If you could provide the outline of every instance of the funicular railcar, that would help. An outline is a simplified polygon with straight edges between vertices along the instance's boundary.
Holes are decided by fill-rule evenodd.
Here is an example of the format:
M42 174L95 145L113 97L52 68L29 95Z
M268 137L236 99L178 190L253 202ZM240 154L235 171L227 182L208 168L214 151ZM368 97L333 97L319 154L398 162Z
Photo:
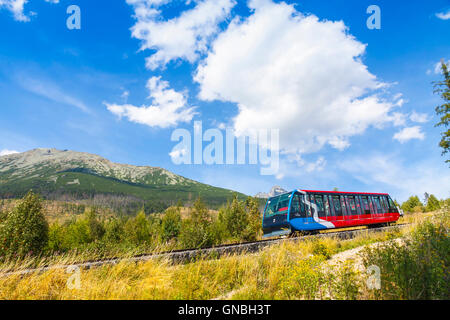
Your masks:
M264 237L278 236L297 233L297 232L314 233L325 229L342 228L358 226L366 226L373 227L390 224L396 222L400 217L399 211L389 194L385 193L372 193L328 191L300 190L291 191L268 199L264 210L263 225Z

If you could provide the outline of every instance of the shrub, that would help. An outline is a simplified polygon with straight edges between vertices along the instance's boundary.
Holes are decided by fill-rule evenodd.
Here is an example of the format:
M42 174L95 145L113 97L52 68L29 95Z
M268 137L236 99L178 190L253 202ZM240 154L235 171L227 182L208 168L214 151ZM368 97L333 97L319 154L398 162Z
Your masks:
M222 208L219 213L218 223L221 225L217 228L221 230L222 237L229 237L234 240L254 241L259 237L262 228L261 223L261 215L258 208L258 204L257 200L250 197L245 201L239 201L235 195L231 203L228 203L226 207Z
M90 240L92 241L101 240L105 233L105 229L102 223L98 220L97 215L95 211L91 209L91 210L86 213L86 217L88 226L89 226L89 232Z
M49 226L42 212L42 203L39 196L30 191L7 216L1 228L0 240L2 245L1 250L4 255L10 255L14 254L20 257L28 255L37 255L41 253L46 246L48 241L48 232Z
M65 240L66 232L65 228L61 225L57 223L53 224L49 227L49 234L48 245L47 247L50 252L58 252L65 251L68 249L65 245Z
M162 219L161 224L160 237L162 242L166 242L178 237L181 229L182 222L180 210L180 207L171 207L166 210L165 214Z
M404 212L419 212L423 211L423 205L419 199L419 197L417 196L411 196L408 200L403 203L401 207Z
M374 248L366 248L363 253L363 262L366 267L373 265L379 266L381 270L381 290L372 292L375 298L396 299L450 299L450 258L448 254L450 250L450 242L446 222L448 218L444 216L443 220L435 224L428 220L420 224L408 239L403 243L392 241Z
M133 218L128 220L125 225L124 228L126 239L132 243L139 245L140 244L147 244L151 242L151 231L150 224L143 210L142 210Z
M330 259L332 255L332 253L331 249L327 247L324 243L321 242L316 240L316 241L313 242L312 254L321 256L326 259Z
M182 222L182 230L180 234L180 239L181 243L184 248L198 248L212 245L214 243L213 230L211 218L205 205L199 197L194 204L194 208L190 210L188 218Z
M425 209L426 209L427 212L435 211L439 209L440 209L440 203L438 199L432 194L428 197L428 199L427 204Z
M117 243L124 239L124 228L125 222L122 220L117 218L113 218L106 222L105 223L105 233L104 238L106 242L111 243Z

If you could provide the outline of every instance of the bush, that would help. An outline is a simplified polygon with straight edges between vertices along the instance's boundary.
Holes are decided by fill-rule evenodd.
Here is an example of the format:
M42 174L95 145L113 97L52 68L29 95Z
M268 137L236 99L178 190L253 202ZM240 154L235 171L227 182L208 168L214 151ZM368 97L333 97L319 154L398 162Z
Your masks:
M366 267L373 265L379 266L381 270L381 289L373 292L374 298L393 299L450 299L450 258L448 254L450 250L450 241L448 234L446 222L448 218L444 217L442 221L434 224L430 221L426 221L419 225L410 238L406 239L404 244L393 241L375 248L366 248L363 253L363 262Z
M231 203L228 203L226 207L220 209L218 221L219 226L216 229L220 230L222 238L230 238L236 241L253 241L257 240L262 230L261 221L261 215L258 208L258 204L257 200L250 197L245 201L239 201L235 195Z
M423 210L423 205L419 199L419 197L417 196L411 196L409 199L402 204L401 209L405 212L422 212Z
M165 214L162 219L161 224L160 237L162 242L166 242L178 237L181 229L182 223L181 215L179 207L171 207L166 210Z
M194 204L194 208L190 210L188 218L182 222L182 230L180 234L180 239L181 243L184 248L198 248L208 246L214 244L214 236L212 224L212 220L205 205L199 197Z
M439 209L440 209L440 203L438 199L433 195L431 194L428 198L427 204L425 209L426 209L427 212L435 211Z
M93 210L89 210L86 214L87 223L89 228L89 231L90 241L97 241L102 239L105 233L105 229L102 223L98 220L96 212Z
M124 228L126 239L130 242L137 245L142 244L149 244L151 241L151 227L149 222L143 210L142 210L133 218L128 220L125 225Z
M124 237L124 225L125 223L121 220L117 218L113 218L111 219L105 223L105 233L104 238L106 242L111 243L119 243Z
M24 257L28 255L39 255L47 245L49 226L42 212L42 203L39 196L30 191L7 216L0 230L0 237L1 245L0 252L3 255L11 255L15 254L19 257Z

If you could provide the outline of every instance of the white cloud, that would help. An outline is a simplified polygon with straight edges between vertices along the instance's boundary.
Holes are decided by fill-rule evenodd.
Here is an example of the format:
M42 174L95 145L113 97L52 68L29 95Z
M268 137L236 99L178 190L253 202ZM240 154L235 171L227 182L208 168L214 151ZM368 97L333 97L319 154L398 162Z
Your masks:
M150 92L150 97L153 101L153 105L137 107L129 104L121 105L104 103L109 111L120 117L127 117L129 121L138 123L153 127L158 127L165 128L176 125L181 122L190 122L195 114L194 107L188 107L186 95L169 88L169 83L166 81L161 81L161 77L151 77L146 85Z
M276 4L268 0L251 0L248 5L255 11L248 19L242 20L236 17L224 32L213 42L208 56L198 67L195 79L200 85L199 98L210 101L217 100L237 103L239 111L234 120L234 126L238 135L252 129L280 129L280 147L286 153L318 152L326 143L341 151L350 145L349 137L363 133L369 126L381 127L384 122L396 120L389 115L390 110L396 106L394 102L382 99L377 93L379 89L387 86L370 73L360 58L365 52L366 46L351 36L343 22L321 21L314 15L304 16L295 11L293 6L282 3Z
M421 123L425 123L429 121L429 115L425 113L418 113L415 111L414 110L410 116L410 120L414 122Z
M188 150L187 151L184 147L183 149L174 150L169 153L169 155L174 163L179 163L183 157L187 154Z
M14 18L16 21L27 22L31 19L24 13L24 6L30 1L26 0L0 0L0 10L2 7L13 13ZM59 3L59 0L45 0L45 2L53 3L55 4ZM36 13L30 13L33 15Z
M127 3L133 6L135 13L136 23L132 28L132 36L138 39L142 40L141 50L154 49L157 51L146 60L147 67L153 70L159 67L163 67L171 61L179 59L187 60L191 63L195 62L199 57L199 55L206 52L208 48L208 43L215 34L219 31L218 24L227 18L232 8L237 3L233 0L208 0L198 1L198 3L193 9L185 11L178 17L165 21L159 19L161 13L158 9L159 6L166 3L168 1L127 0Z
M405 114L397 112L393 112L391 116L390 117L391 121L393 122L394 126L404 126L406 123L406 118L407 116Z
M393 139L397 140L402 144L412 139L417 139L422 140L425 138L425 134L422 131L420 126L414 126L412 127L408 127L401 130L395 134L394 133Z
M29 17L27 17L24 13L24 5L29 1L27 0L0 0L0 10L2 7L12 12L15 20L24 22L29 21Z
M450 18L450 11L449 9L446 13L442 12L438 13L436 13L436 17L437 17L442 20L449 20Z
M5 149L2 150L0 150L0 157L3 156L14 154L20 153L17 151Z

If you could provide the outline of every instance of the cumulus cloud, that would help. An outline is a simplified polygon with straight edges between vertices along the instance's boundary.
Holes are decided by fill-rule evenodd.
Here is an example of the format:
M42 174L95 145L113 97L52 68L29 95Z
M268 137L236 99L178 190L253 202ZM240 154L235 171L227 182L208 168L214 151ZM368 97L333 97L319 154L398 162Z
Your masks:
M23 22L27 22L31 19L24 13L24 8L25 4L29 2L28 0L0 0L0 9L4 8L10 11L13 15L15 20ZM45 0L45 2L53 3L55 4L59 3L59 0Z
M207 0L199 1L193 9L184 11L179 17L164 21L160 19L161 12L158 8L167 2L162 0L127 0L127 3L134 7L136 23L132 28L132 36L138 39L142 40L141 50L152 49L157 50L154 54L147 58L146 63L147 67L153 70L164 66L171 61L181 59L188 61L191 63L195 62L201 54L206 52L208 48L208 43L215 34L219 31L218 24L227 18L232 8L237 3L233 0Z
M321 21L314 15L305 16L297 12L293 6L282 3L276 4L269 0L250 0L249 7L253 10L253 14L245 20L236 17L224 31L212 43L210 52L204 61L200 63L194 79L200 84L199 98L208 101L219 100L237 103L239 113L234 119L234 127L239 136L252 129L280 129L280 147L284 153L297 153L316 152L327 144L341 151L350 145L350 137L362 133L370 126L380 127L386 122L400 119L389 114L392 108L398 107L395 102L383 99L379 93L379 89L388 87L368 71L361 58L365 52L366 46L351 36L343 22Z
M169 82L161 80L161 77L151 77L146 84L150 92L150 97L153 101L151 106L144 105L139 107L129 104L122 105L105 103L109 111L120 117L126 117L129 121L153 127L158 127L165 128L176 125L181 122L190 122L195 115L194 111L195 107L189 107L187 103L187 99L186 95L169 88Z
M393 139L397 140L402 144L412 139L415 139L422 140L425 138L425 134L422 131L420 126L414 126L412 127L408 127L403 129L396 133L393 137Z
M14 154L20 153L17 151L5 149L2 150L0 150L0 157L3 156Z
M437 17L442 20L449 20L450 18L450 10L446 11L448 12L442 12L436 13L436 17Z

